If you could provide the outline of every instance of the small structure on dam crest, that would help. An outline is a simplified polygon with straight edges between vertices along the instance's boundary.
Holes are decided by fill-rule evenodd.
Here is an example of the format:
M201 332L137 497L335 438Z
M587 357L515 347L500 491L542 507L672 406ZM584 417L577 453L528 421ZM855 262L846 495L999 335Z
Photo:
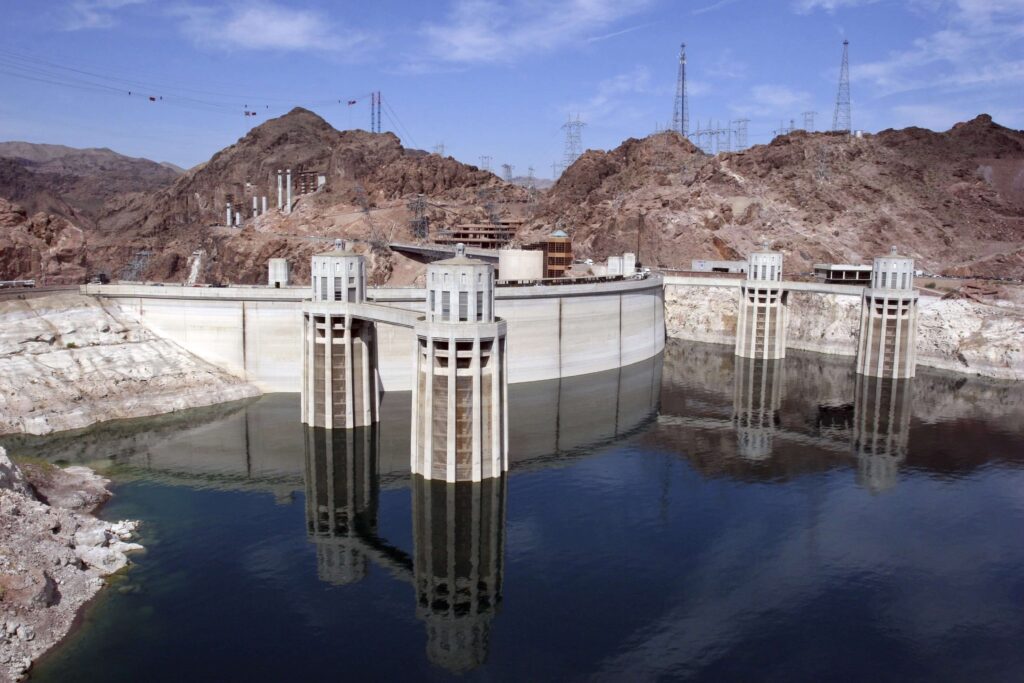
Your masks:
M894 247L890 256L874 258L871 285L863 291L859 342L856 373L874 377L897 378L910 378L915 376L918 292L913 288L914 264L913 259L897 255Z
M303 303L303 330L304 352L301 414L303 423L317 427L349 429L368 426L378 421L380 394L376 357L375 322L353 315L351 304L364 304L366 290L364 257L346 250L338 239L334 250L313 256L311 274L313 294L312 300Z
M428 265L426 314L416 325L415 375L413 389L413 431L411 441L412 472L426 478L448 481L478 481L499 476L507 470L507 370L506 323L494 317L494 268L490 264L466 257L464 245L458 244L454 258Z
M745 358L771 360L784 358L786 353L787 295L782 286L782 267L783 257L781 252L767 251L750 253L746 280L741 284L735 355Z

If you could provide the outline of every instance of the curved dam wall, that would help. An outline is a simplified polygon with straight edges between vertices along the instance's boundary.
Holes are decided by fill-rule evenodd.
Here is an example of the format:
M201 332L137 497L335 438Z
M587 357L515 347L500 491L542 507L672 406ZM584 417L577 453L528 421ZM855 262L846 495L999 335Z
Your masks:
M520 287L499 287L496 291L496 315L508 322L509 379L512 384L557 379L621 368L654 357L663 350L665 339L663 282L659 275L644 279L575 285ZM301 300L308 295L308 287L274 289L266 287L197 288L151 285L85 285L82 293L114 300L121 309L138 317L147 327L189 351L268 392L299 392L302 373ZM389 325L378 325L377 338L381 380L385 391L410 391L414 369L414 335L411 329ZM425 297L423 289L368 289L370 302L418 311L424 309Z

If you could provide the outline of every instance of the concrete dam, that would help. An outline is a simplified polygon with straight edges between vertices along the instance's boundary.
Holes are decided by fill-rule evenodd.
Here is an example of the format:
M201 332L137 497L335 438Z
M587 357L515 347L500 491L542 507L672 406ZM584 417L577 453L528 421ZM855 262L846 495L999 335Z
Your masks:
M656 357L665 345L663 281L661 275L653 274L626 279L579 284L495 287L495 315L507 322L508 380L510 384L566 378L614 369ZM259 387L264 392L300 392L303 372L303 300L309 298L309 286L287 287L246 286L218 288L125 284L90 284L82 287L82 292L115 302L120 308L137 316L149 328L205 360ZM411 352L416 338L412 329L395 325L380 326L376 338L380 379L384 391L412 391L415 363ZM416 288L366 288L366 302L396 308L396 317L408 312L425 315L427 290Z

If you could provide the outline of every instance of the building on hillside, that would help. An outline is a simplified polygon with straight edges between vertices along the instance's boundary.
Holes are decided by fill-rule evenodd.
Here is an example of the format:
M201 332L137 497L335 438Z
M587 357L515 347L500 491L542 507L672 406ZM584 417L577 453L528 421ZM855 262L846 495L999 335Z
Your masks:
M558 278L566 276L566 272L572 264L572 246L571 239L565 231L558 229L553 232L540 244L544 254L544 278Z
M844 284L865 285L869 284L871 280L872 266L868 265L834 264L815 264L813 267L815 278L829 284Z
M691 270L697 272L743 273L747 272L748 261L725 261L713 260L695 259L691 261Z

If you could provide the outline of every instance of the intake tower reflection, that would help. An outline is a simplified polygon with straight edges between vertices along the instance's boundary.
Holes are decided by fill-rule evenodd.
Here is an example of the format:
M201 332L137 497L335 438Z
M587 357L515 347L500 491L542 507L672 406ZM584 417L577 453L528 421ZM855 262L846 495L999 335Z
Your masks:
M447 483L415 476L413 482L414 570L418 617L427 624L427 655L431 662L454 673L465 673L481 665L486 660L490 623L500 604L504 551L506 480L503 476L478 482Z
M881 378L857 375L852 444L858 463L858 479L862 485L876 492L888 489L897 483L899 465L906 459L908 449L913 379L901 379Z
M318 574L321 580L337 585L345 585L360 581L367 573L367 560L361 535L376 534L378 511L378 426L346 430L307 429L305 435L305 473L307 533L317 550Z
M427 638L426 653L431 662L454 673L466 673L486 661L490 623L500 604L504 552L506 476L475 482L449 483L412 476L413 551L410 555L378 535L380 473L378 468L380 431L379 425L351 430L307 429L305 444L306 533L317 548L318 576L322 581L336 585L349 585L364 579L371 561L397 578L414 586L417 617L426 624Z
M771 456L773 440L780 423L779 410L784 390L785 360L772 360L752 359L736 356L734 373L733 420L737 437L737 451L740 457L750 460L763 460Z

